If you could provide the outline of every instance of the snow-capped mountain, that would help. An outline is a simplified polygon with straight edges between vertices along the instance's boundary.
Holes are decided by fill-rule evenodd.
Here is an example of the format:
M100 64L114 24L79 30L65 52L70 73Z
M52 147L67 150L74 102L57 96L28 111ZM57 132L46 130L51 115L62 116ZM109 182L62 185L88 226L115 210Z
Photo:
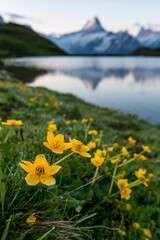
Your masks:
M144 46L150 47L152 48L156 48L160 47L160 32L151 30L152 29L146 29L142 27L139 32L137 36L136 37L139 42Z
M58 37L56 37L52 34L48 36L47 37L53 42L61 48L65 50L66 52L74 54L127 54L141 47L141 45L138 41L137 39L136 39L127 32L128 31L115 33L107 31L103 28L99 20L96 17L86 23L82 30L75 32L67 34L62 35Z
M0 24L4 24L5 23L3 18L0 14Z

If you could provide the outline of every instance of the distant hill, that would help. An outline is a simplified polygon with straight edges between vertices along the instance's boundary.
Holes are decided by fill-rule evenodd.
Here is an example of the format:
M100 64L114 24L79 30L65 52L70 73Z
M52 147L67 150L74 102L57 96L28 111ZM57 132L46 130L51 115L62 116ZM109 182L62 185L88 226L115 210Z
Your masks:
M62 55L66 55L65 51L62 50L50 41L47 39L43 37L38 35L37 33L25 26L12 23L8 23L6 24L0 24L0 57L11 57L32 56L45 56Z
M146 47L141 47L143 48L140 48L136 50L129 54L129 55L140 56L160 56L160 48L154 49Z

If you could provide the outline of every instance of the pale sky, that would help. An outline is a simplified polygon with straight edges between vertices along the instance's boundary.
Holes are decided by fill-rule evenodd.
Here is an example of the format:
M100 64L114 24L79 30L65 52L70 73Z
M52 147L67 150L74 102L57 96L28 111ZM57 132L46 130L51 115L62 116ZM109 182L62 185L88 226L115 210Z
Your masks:
M0 0L0 13L4 18L6 20L10 20L21 23L31 25L34 30L45 33L56 33L60 34L80 30L85 24L88 20L93 18L93 17L97 16L101 22L103 27L107 30L116 32L122 30L129 30L133 35L137 32L140 26L150 27L154 29L160 30L160 0L78 0L10 0ZM20 16L24 16L26 18L21 18Z

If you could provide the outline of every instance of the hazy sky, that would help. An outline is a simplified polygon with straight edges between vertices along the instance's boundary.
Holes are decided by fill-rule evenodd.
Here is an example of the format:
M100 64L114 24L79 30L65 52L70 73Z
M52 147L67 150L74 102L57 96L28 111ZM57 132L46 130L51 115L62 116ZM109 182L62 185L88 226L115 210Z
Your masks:
M125 30L130 30L130 32L134 34L138 29L140 24L146 27L149 25L155 29L160 30L160 0L78 0L11 0L0 0L0 14L7 20L11 19L17 22L23 23L31 25L35 30L46 33L65 33L81 29L86 22L87 21L97 15L105 29L114 31ZM17 15L25 16L27 18L22 18Z

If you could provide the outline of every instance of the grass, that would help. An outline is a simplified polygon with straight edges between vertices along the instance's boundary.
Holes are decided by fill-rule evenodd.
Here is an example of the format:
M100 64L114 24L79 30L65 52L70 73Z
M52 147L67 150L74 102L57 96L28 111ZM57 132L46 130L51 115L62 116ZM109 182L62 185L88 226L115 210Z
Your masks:
M26 27L25 26L12 23L9 23L5 24L0 24L0 57L3 58L10 57L31 56L43 56L66 55L66 53L54 44L48 40L46 38L42 37L35 32L33 30Z
M3 121L14 118L23 121L23 126L16 126L10 134L5 144L4 140L11 126L1 125L0 140L0 167L3 173L0 173L1 185L1 207L4 201L4 212L2 207L0 211L1 216L0 221L0 235L4 234L2 239L60 239L87 239L106 240L128 239L132 240L139 239L144 239L148 238L144 235L143 228L149 229L152 235L152 239L157 240L160 238L160 223L159 166L160 126L155 126L130 114L125 114L109 109L100 108L86 103L70 94L62 94L42 88L29 88L25 86L19 81L15 79L7 80L3 77L0 82L0 116ZM23 160L34 161L35 157L40 154L45 154L47 160L52 164L58 161L72 151L67 149L63 154L56 154L44 146L42 142L46 141L47 131L49 121L54 121L58 130L54 132L55 135L61 132L65 137L65 142L74 137L85 144L97 138L87 135L87 141L85 138L85 131L88 124L81 124L81 119L84 118L88 119L92 117L94 120L89 127L98 131L103 130L102 139L100 145L96 149L103 149L103 144L108 144L108 151L116 141L120 146L111 153L107 152L105 163L99 167L98 174L93 185L93 178L96 168L89 159L75 153L69 158L61 163L62 168L55 176L57 184L53 186L47 186L40 184L33 186L27 185L25 178L27 173L19 167L19 162ZM130 182L136 181L136 177L132 173L142 167L147 170L146 178L150 172L154 174L154 181L147 181L149 186L145 187L143 183L133 188L130 200L122 199L117 186L118 174L126 172L125 178ZM121 153L121 147L125 145L132 156L134 152L138 153L142 151L141 145L147 145L151 148L151 153L143 153L147 157L147 161L135 160L116 169L115 164L111 164L110 159ZM26 223L26 219L34 212L38 221L31 225ZM135 146L131 147L128 142L128 136L132 136L137 142ZM74 118L78 121L75 128L72 122L68 125L64 124L67 120L72 121ZM133 222L138 222L140 227L136 230L133 226ZM132 210L126 211L126 204L130 204ZM29 100L35 96L38 98L32 102ZM92 156L96 150L91 149L90 152ZM121 234L118 229L124 231L125 235ZM107 195L111 188L111 196ZM115 197L111 197L113 193L117 193ZM113 179L113 187L110 186ZM106 173L109 168L110 174Z

